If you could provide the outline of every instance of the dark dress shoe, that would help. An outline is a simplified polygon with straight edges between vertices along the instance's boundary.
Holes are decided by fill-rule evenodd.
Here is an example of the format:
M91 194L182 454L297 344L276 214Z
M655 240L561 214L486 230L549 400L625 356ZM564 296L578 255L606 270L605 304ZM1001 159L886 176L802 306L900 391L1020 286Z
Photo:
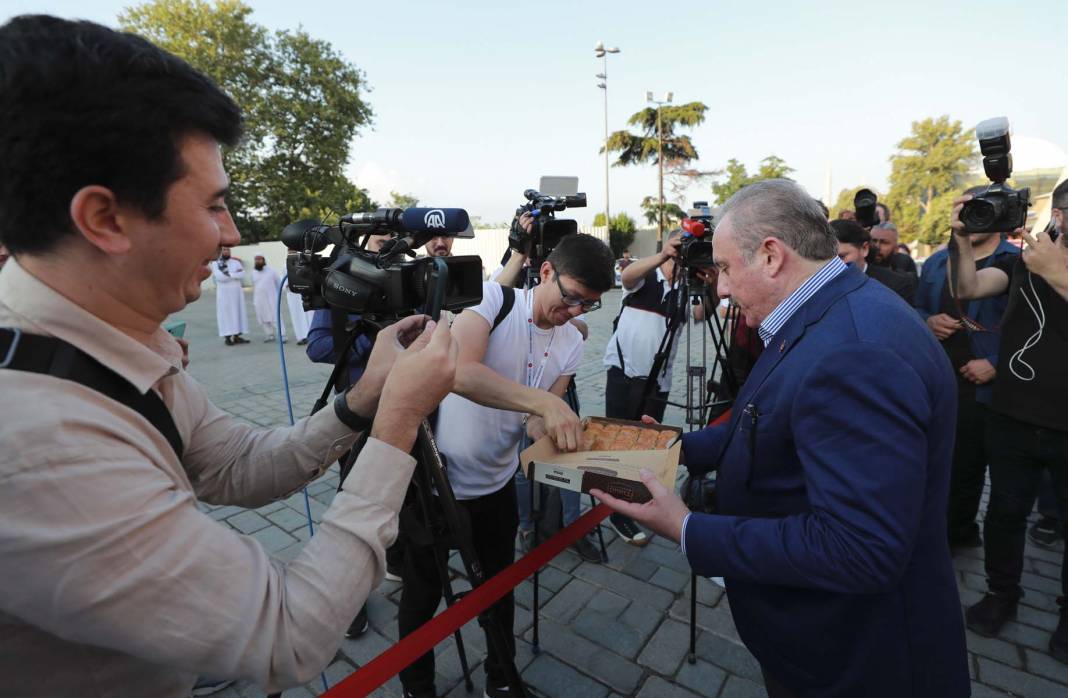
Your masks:
M1057 597L1057 602L1060 607L1060 618L1059 623L1050 640L1049 647L1050 653L1054 658L1063 663L1068 664L1068 602L1064 596Z
M1005 622L1016 617L1019 599L1018 595L994 593L988 592L980 601L968 608L965 615L967 628L984 637L992 638L997 637Z

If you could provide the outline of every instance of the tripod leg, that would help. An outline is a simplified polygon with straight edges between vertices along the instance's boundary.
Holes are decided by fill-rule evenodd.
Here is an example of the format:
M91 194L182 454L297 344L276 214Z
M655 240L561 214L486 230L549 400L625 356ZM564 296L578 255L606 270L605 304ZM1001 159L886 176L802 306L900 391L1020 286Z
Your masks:
M533 577L532 626L532 653L536 655L540 654L539 627L539 571L535 570ZM529 494L531 517L534 524L532 533L533 539L532 549L539 545L539 518L536 509L536 501L535 492L539 486L532 478L527 478L530 485L530 494Z
M417 446L420 464L427 476L433 483L448 529L452 532L469 581L473 588L485 582L485 573L474 548L469 527L461 517L460 509L445 471L445 465L428 423L425 419L420 426L417 438ZM490 609L479 615L479 621L486 633L489 646L500 660L510 691L518 698L526 698L528 695L512 657L512 646L509 642L513 628L507 628L508 635Z
M455 603L456 597L452 590L447 561L447 553L434 541L432 548L436 567L441 587L447 606L451 606ZM429 479L424 471L416 471L417 490L424 521L433 533L433 528L430 523L433 515L432 495L430 493ZM466 689L469 691L474 690L462 636L459 629L453 632Z
M600 523L597 523L596 530L601 554L602 562L606 564L609 560L605 546L602 528ZM591 508L596 507L597 503L592 495L590 495Z
M691 573L691 592L690 615L690 643L688 659L688 663L692 665L696 663L696 637L697 589L697 576Z

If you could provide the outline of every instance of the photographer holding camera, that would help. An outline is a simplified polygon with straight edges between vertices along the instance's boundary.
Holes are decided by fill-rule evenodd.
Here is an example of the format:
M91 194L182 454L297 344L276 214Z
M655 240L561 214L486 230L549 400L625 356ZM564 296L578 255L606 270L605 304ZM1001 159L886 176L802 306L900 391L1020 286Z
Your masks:
M613 286L613 258L607 246L587 234L570 234L562 238L538 269L542 283L529 290L507 290L495 282L484 282L482 303L459 314L452 326L460 350L454 391L440 404L435 429L439 449L447 465L447 474L462 512L470 518L473 547L488 579L513 562L518 521L515 481L517 447L524 432L534 440L550 434L560 450L575 451L581 444L582 424L562 397L580 362L584 343L579 332L569 321L580 313L598 309L601 295ZM431 546L417 544L418 534L405 532L404 581L398 617L401 638L408 635L434 616L443 592ZM399 673L407 696L434 696L434 655L431 650ZM488 643L486 696L508 695L503 665L507 658L497 656L492 643ZM514 597L511 591L489 611L508 635L509 653L514 656ZM514 299L509 309L506 296Z
M872 264L868 260L871 248L871 233L855 221L839 219L829 223L838 240L838 254L840 259L847 264L853 264L863 273L885 285L896 293L909 305L913 305L917 282L916 276Z
M736 398L730 422L682 435L683 455L692 476L716 469L717 514L692 513L648 472L641 474L654 499L642 505L623 502L599 491L594 496L681 545L696 575L724 577L731 610L739 635L762 666L769 695L904 696L965 696L969 691L967 660L957 587L944 532L956 391L946 356L912 309L894 293L838 259L837 241L816 202L795 182L778 179L749 184L724 203L713 241L720 297L730 297L767 346ZM857 439L856 424L865 426L865 438Z
M1006 621L1014 617L1023 592L1020 582L1023 567L1026 521L1034 505L1043 471L1048 467L1061 513L1068 510L1068 412L1064 409L1068 386L1068 373L1064 368L1064 358L1068 353L1068 248L1064 234L1068 205L1068 183L1062 182L1052 192L1052 230L1032 236L1021 228L1017 230L1029 245L1008 273L998 266L976 269L966 208L984 195L962 197L955 202L953 218L954 243L959 250L958 292L961 299L989 298L1008 292L1008 301L1002 325L997 370L986 433L990 473L990 498L984 526L985 566L989 590L985 597L966 611L967 626L984 637L996 637ZM1050 655L1068 664L1068 607L1060 596L1060 621L1049 642ZM1068 555L1062 558L1062 594L1068 595Z
M385 548L395 535L398 510L415 464L408 455L420 421L452 387L456 349L447 326L409 317L382 332L360 384L324 410L289 427L257 432L210 404L204 388L181 368L181 347L159 324L197 298L219 250L241 240L224 201L228 184L219 146L239 139L242 114L230 98L189 65L138 37L91 23L23 15L0 27L0 157L11 176L0 178L0 240L14 255L0 274L0 447L0 565L0 686L11 695L188 695L197 674L250 680L269 691L307 683L334 657L348 621L382 577ZM293 492L315 478L369 426L372 435L311 542L286 566L273 561L258 542L216 522L198 508L198 502L256 507ZM418 370L429 363L441 368L430 376Z
M958 392L958 407L948 511L948 535L951 548L982 546L977 517L989 459L986 446L987 409L991 399L997 364L1001 322L1008 298L1006 293L962 303L953 295L946 271L950 256L949 248L944 248L929 256L924 265L916 300L916 308L944 349L956 373ZM1008 275L1019 256L1019 249L1004 239L1000 232L971 235L968 241L975 268L998 268ZM986 188L981 186L966 190L965 195L975 194Z
M682 243L682 229L676 228L669 233L661 252L634 261L622 271L621 280L624 293L613 333L606 346L603 363L607 370L605 389L605 417L636 420L647 414L660 422L663 418L672 382L672 368L679 344L680 334L676 333L661 371L657 377L657 391L643 402L643 391L672 313L681 313L683 324L691 319L690 298L680 299L676 275L688 272L678 264L679 249ZM642 547L651 540L630 518L614 512L608 520L616 531L627 543ZM704 320L704 304L694 306L692 320Z

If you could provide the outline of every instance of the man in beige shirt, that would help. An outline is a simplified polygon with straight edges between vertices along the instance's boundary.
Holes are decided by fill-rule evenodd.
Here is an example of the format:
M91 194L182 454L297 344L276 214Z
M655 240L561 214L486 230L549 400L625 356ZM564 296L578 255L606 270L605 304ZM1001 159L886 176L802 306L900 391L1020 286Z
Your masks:
M363 379L334 405L290 427L260 432L238 423L209 402L204 389L181 368L181 348L159 323L196 298L220 247L240 242L224 200L228 182L218 144L234 144L240 132L240 113L231 100L186 64L137 38L93 24L25 16L0 27L0 241L13 255L0 273L0 328L18 329L24 342L35 336L59 338L115 372L141 394L158 394L173 419L181 444L176 448L140 413L76 381L0 367L0 692L5 695L186 696L197 674L246 679L272 691L308 682L334 657L347 623L384 574L384 549L396 535L397 514L415 463L409 456L419 422L453 386L456 350L447 326L409 317L380 334ZM357 437L352 427L375 416L371 436L313 538L287 566L272 562L258 542L220 525L198 510L197 502L258 507L317 478ZM0 337L0 365L19 355L15 332Z

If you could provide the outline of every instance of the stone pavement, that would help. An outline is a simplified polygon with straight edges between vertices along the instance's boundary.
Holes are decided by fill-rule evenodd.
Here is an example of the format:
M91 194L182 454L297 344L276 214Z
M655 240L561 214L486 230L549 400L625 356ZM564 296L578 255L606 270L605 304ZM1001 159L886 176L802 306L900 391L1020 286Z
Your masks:
M705 579L698 579L697 663L687 663L690 578L687 562L674 544L656 537L644 550L628 546L605 526L608 564L589 564L568 551L554 559L541 576L540 655L533 655L530 642L532 586L529 580L517 588L517 662L526 683L542 696L716 696L723 698L766 695L757 663L738 638L722 588ZM1061 551L1040 549L1028 544L1023 582L1026 592L1016 621L1008 623L1000 639L985 639L968 633L969 665L975 698L1002 695L1038 697L1068 696L1068 668L1046 654L1051 631L1056 627ZM212 292L174 318L188 321L187 336L191 343L191 372L206 385L214 402L237 418L257 426L269 427L288 423L276 344L262 344L257 327L248 336L253 344L227 348L216 335ZM212 518L260 541L280 563L292 559L309 536L302 493L255 510L201 505ZM325 674L331 687L397 641L396 617L401 585L386 581L368 600L371 629L358 640L345 640ZM603 310L587 316L592 330L577 381L583 414L603 414L604 371L600 363L618 304L619 292L607 294ZM453 696L480 695L485 641L474 621L462 630L477 692L469 695L463 687L455 644L451 638L436 648L439 694ZM327 366L312 365L291 338L285 349L295 414L306 414L330 372ZM954 560L963 604L974 603L985 589L981 549L961 552ZM307 488L313 518L317 521L329 505L338 484L336 468ZM257 686L238 684L217 695L229 698L265 695ZM318 695L324 691L319 679L303 687L284 692L287 697ZM684 400L685 371L675 370L672 399ZM374 695L401 696L400 683L395 677ZM665 421L682 426L682 410L669 408ZM695 333L693 343L696 362L701 338ZM461 567L454 555L451 566L459 574ZM247 299L250 320L254 318L250 295ZM679 351L680 366L685 358L685 346Z

